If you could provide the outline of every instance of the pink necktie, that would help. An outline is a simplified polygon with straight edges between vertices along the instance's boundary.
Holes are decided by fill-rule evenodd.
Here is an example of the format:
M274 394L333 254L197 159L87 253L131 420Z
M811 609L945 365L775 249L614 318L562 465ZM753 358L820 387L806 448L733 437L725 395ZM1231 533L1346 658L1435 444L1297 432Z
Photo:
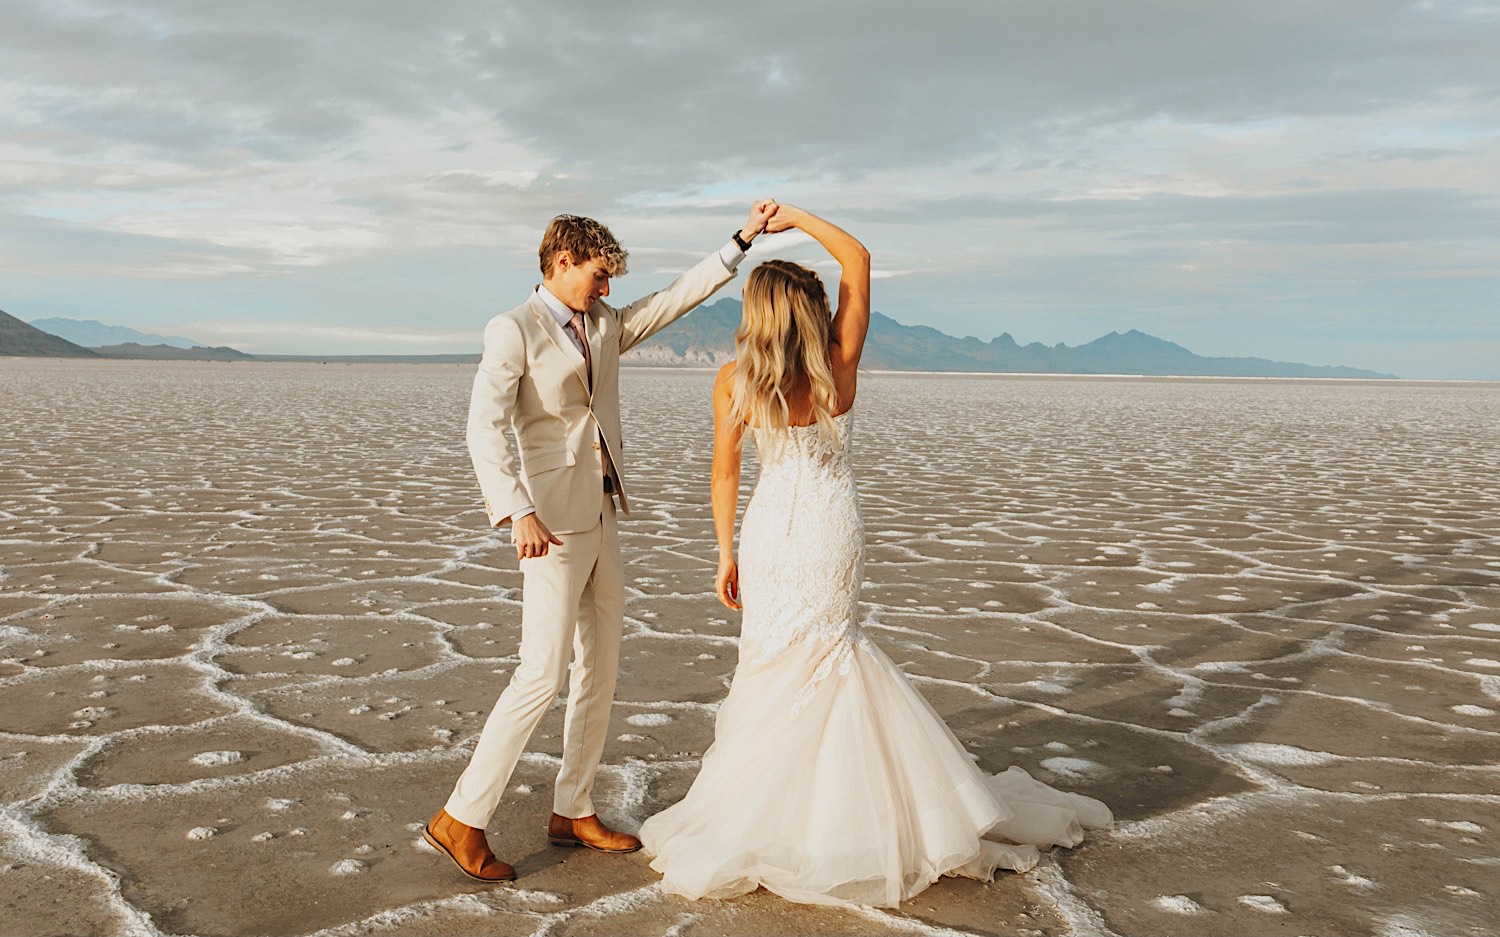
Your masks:
M592 387L592 370L590 350L584 329L582 313L575 312L568 324L579 342L586 367L586 371L590 388Z

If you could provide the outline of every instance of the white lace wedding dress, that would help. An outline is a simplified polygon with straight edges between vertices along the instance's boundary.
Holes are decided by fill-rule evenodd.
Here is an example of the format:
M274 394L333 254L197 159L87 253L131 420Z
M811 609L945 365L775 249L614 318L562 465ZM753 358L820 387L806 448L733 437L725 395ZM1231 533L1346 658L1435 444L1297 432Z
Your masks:
M790 900L810 903L894 906L948 873L990 880L996 868L1025 870L1037 863L1037 845L1077 845L1084 827L1108 826L1111 812L1098 800L1054 790L1015 767L994 777L981 771L929 704L858 624L857 599L863 572L864 531L849 456L850 416L835 417L837 440L816 426L754 431L762 469L742 525L739 558L744 611L737 672L717 716L715 741L704 756L700 773L683 801L648 819L639 833L667 892L692 898L733 896L762 886Z

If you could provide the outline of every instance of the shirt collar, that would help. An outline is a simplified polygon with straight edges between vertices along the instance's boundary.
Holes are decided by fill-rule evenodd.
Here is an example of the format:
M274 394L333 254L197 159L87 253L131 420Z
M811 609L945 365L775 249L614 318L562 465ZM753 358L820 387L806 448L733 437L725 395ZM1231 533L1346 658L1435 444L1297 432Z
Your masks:
M575 312L569 308L543 285L537 285L536 292L560 325L567 327Z

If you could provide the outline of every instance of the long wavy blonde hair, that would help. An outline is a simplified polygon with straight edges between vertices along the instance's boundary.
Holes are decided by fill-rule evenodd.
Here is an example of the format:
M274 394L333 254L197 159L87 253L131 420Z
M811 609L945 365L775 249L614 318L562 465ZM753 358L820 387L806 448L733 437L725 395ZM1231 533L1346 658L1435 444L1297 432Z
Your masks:
M762 427L785 428L791 423L788 393L804 382L811 391L812 416L825 433L838 436L832 419L839 402L830 363L831 315L825 287L815 272L788 260L769 260L753 269L744 288L743 317L735 337L737 360L731 406L731 418Z

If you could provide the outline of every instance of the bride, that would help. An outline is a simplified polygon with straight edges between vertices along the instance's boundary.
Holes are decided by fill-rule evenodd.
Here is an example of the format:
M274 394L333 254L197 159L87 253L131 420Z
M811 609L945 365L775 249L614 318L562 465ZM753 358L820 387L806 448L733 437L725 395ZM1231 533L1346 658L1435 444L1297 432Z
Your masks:
M858 624L858 590L863 577L864 530L849 458L857 369L869 322L869 252L837 226L793 206L781 205L767 226L768 233L799 228L829 251L842 268L837 315L830 316L826 294L817 274L795 263L771 259L748 276L735 360L720 370L714 389L715 435L711 499L720 557L716 588L723 604L743 611L738 668L716 718L715 739L686 798L645 822L639 834L666 891L692 898L733 896L763 887L796 902L894 906L948 873L990 880L996 869L1027 870L1037 862L1037 846L1078 844L1084 827L1108 826L1111 812L1098 800L1054 790L1014 767L994 777L981 771L929 704ZM762 468L743 520L738 566L733 548L743 437L750 427Z

